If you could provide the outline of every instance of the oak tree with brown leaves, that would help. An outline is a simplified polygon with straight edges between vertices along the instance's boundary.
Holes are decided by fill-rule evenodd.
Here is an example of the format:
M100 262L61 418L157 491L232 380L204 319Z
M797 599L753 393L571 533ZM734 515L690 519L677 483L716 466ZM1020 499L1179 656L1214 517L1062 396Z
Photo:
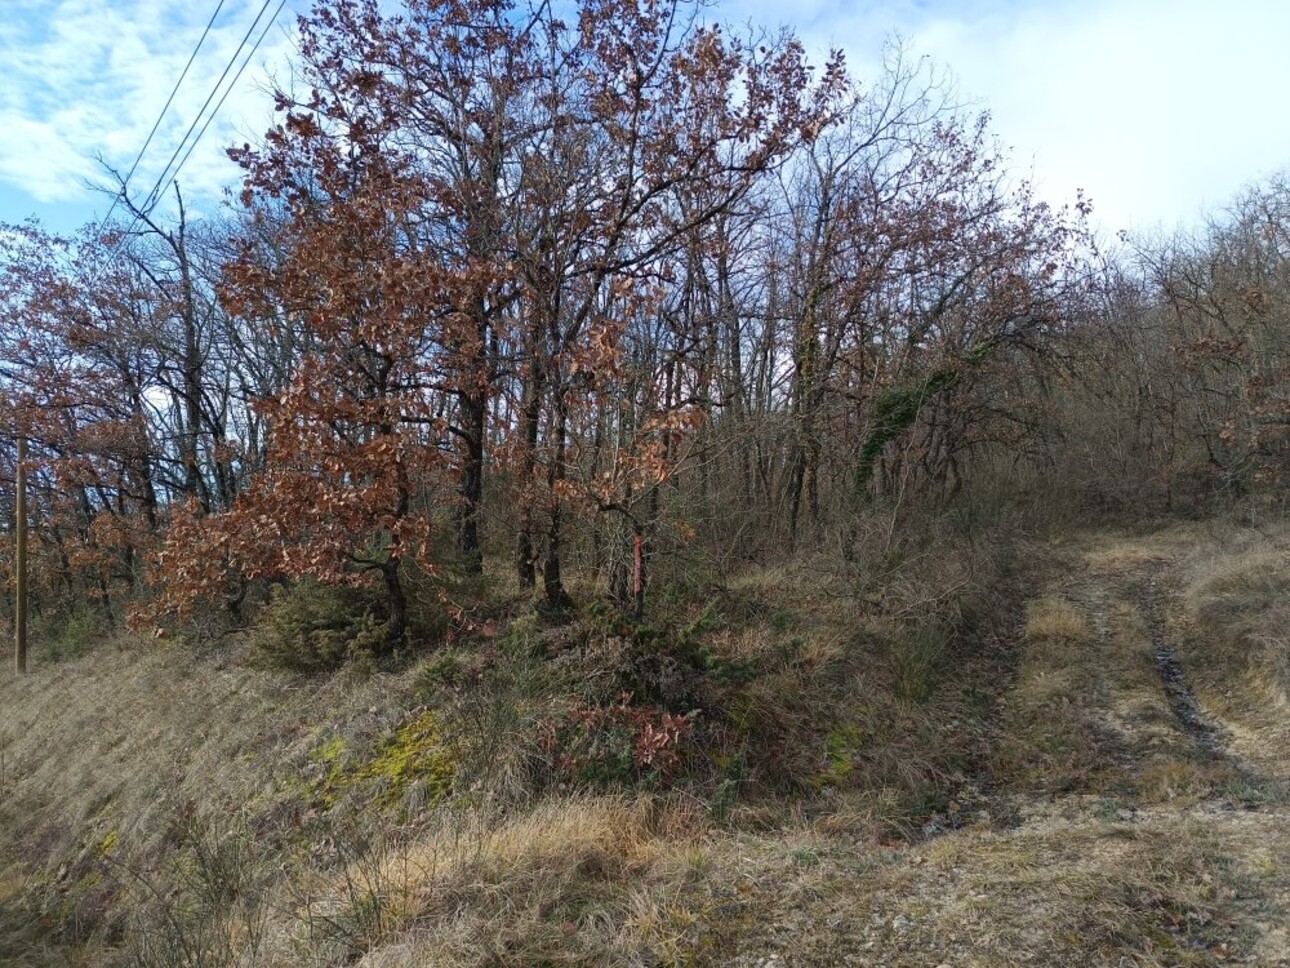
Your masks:
M305 333L303 355L285 393L259 406L272 425L267 467L234 509L210 520L247 574L309 575L333 582L370 568L383 574L394 641L404 632L400 563L413 553L429 568L429 535L451 488L459 554L477 568L487 442L508 470L519 512L517 559L522 582L532 584L539 559L548 604L567 602L561 573L568 501L593 495L598 510L626 509L617 494L646 466L655 486L668 474L649 428L676 423L681 400L664 400L594 487L573 480L569 425L575 410L603 407L620 366L625 322L653 299L668 260L703 224L720 216L821 124L842 76L838 62L813 86L799 45L788 39L757 45L700 25L685 3L583 2L567 24L548 6L505 2L407 3L398 15L386 15L374 1L322 3L301 25L306 97L278 96L283 119L260 148L232 152L248 173L242 200L250 207L285 206L284 264L268 268L248 251L225 274L224 305L238 314L264 317L270 299ZM507 418L488 427L500 394L514 390Z

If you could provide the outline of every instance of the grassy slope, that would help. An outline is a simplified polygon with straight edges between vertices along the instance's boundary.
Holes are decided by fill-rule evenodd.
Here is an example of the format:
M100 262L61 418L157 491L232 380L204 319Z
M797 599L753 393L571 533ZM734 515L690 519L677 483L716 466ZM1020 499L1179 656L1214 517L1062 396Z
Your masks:
M0 954L15 964L63 964L91 921L119 911L118 899L170 889L169 877L158 875L157 864L219 816L227 827L280 831L303 803L309 753L332 735L372 735L399 716L407 677L295 679L226 663L219 655L201 656L176 648L122 638L77 659L54 664L35 663L31 674L19 681L8 670L0 682L0 745L6 762L0 810L7 895L0 895L0 916L9 933L0 932ZM118 917L109 918L116 932L131 932L138 927ZM101 954L91 945L81 962L96 965Z
M536 799L492 795L520 782L481 772L453 809L424 809L424 784L344 783L384 756L399 728L424 716L426 672L295 680L246 668L231 652L203 656L126 641L0 684L5 775L0 810L0 964L98 964L129 955L135 963L377 966L591 964L793 965L1276 964L1290 960L1283 898L1290 894L1290 819L1282 791L1290 773L1283 723L1290 533L1187 528L1145 537L1083 536L1033 554L1038 584L1025 609L1018 653L991 639L1002 629L971 615L972 602L933 602L937 615L960 614L967 631L946 640L920 620L920 603L956 581L939 572L891 597L918 567L879 582L841 587L806 568L749 576L732 585L707 639L727 659L755 660L758 676L719 695L740 717L710 747L709 779L664 797L552 788ZM1210 746L1181 725L1160 682L1154 649L1160 640L1174 646L1206 714L1221 723ZM748 754L737 803L728 804L731 752ZM531 689L505 695L512 708L554 701ZM502 733L532 724L513 714L487 720ZM755 747L767 735L784 739L773 757Z

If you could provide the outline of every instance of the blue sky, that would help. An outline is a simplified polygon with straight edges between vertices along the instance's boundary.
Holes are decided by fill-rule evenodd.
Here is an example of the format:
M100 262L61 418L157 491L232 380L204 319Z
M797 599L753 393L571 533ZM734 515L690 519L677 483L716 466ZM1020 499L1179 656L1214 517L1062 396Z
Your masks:
M1242 185L1290 165L1290 113L1283 98L1290 87L1290 5L1281 0L865 0L719 0L708 10L712 19L794 27L819 58L830 45L842 46L861 78L875 69L884 38L899 32L917 55L926 54L954 73L962 96L993 112L996 131L1012 149L1016 168L1033 177L1042 195L1055 202L1071 200L1079 187L1092 197L1102 229L1170 227L1226 202ZM54 228L67 229L107 208L83 183L100 177L96 153L123 171L130 167L218 0L0 0L0 221L14 221L35 214ZM275 28L179 178L196 209L213 208L223 187L237 180L221 149L265 129L272 112L263 91L270 75L284 77L291 48L286 30ZM213 31L133 182L147 192L261 6L262 0L225 0ZM281 22L289 29L291 9L305 10L308 0L290 0Z
M1 0L0 43L0 220L15 221L34 214L55 228L66 229L107 210L102 197L86 187L86 183L106 181L97 156L125 174L140 151L219 0ZM198 208L209 207L235 175L221 149L235 138L264 130L272 108L263 91L269 76L284 71L290 42L284 30L274 27L178 177L182 189ZM211 31L130 184L142 196L150 191L262 7L263 0L225 0ZM285 10L279 20L289 28L293 19Z

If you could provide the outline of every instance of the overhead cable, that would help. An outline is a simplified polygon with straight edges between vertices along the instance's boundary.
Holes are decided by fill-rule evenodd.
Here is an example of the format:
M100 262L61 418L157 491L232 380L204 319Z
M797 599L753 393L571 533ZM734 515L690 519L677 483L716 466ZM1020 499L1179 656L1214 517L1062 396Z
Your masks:
M156 204L163 190L169 186L167 179L168 174L171 183L178 174L179 167L175 168L174 172L170 173L171 166L175 164L176 160L185 149L189 138L193 133L210 103L218 93L229 72L233 67L242 51L271 4L273 0L264 0L260 10L236 49L187 131L159 176L155 185L140 207L140 211L147 212ZM253 55L264 35L262 32L251 52ZM274 20L285 4L285 0L281 0L277 11L274 15ZM201 130L205 131L210 122L209 117ZM220 101L221 105L227 93L227 91ZM187 160L188 154L183 157ZM242 73L239 69L238 76Z
M112 204L101 224L108 225L112 215L122 196L128 189L128 185L144 156L174 100L181 86L212 28L226 0L219 0L217 5L170 94L129 171L123 180L120 192L114 196Z

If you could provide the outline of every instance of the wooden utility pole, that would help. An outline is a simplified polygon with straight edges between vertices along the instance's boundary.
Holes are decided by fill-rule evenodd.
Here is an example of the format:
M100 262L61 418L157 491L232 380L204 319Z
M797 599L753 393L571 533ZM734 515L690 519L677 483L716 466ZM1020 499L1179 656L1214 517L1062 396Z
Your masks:
M26 497L26 439L20 435L17 440L17 455L15 479L16 488L15 501L15 595L15 666L17 674L25 674L27 670L27 520Z

